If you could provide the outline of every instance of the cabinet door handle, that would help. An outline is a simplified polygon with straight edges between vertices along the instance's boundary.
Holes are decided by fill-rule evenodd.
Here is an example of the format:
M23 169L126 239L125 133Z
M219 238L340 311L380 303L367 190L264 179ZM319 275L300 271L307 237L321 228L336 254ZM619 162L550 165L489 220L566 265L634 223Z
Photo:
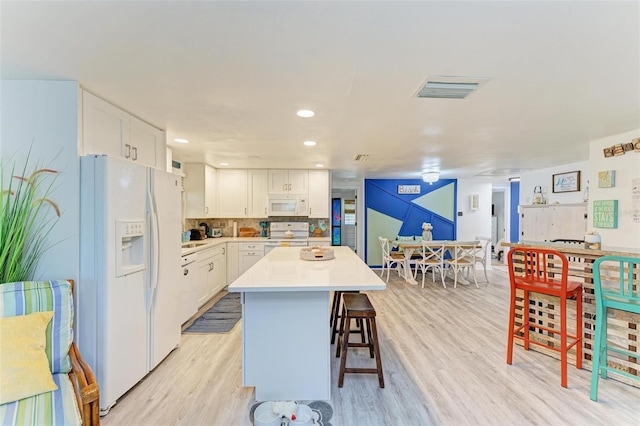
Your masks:
M130 158L131 154L131 145L129 144L125 144L126 149L125 158Z
M225 253L225 249L223 246L222 251L223 256L226 252Z
M137 147L132 147L133 149L133 159L134 161L137 160L138 156L137 158Z
M291 184L288 184L288 190L291 191Z
M245 206L244 211L245 216L247 213L247 209Z
M209 208L207 207L205 207L205 214L209 214Z

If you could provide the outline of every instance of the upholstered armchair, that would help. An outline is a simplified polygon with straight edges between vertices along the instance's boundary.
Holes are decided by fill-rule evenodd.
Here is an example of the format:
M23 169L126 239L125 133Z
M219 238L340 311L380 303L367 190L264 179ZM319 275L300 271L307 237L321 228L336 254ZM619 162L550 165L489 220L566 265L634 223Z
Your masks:
M0 285L0 368L2 372L0 379L0 425L81 425L88 426L99 425L99 389L93 372L80 355L73 339L73 280L5 283Z

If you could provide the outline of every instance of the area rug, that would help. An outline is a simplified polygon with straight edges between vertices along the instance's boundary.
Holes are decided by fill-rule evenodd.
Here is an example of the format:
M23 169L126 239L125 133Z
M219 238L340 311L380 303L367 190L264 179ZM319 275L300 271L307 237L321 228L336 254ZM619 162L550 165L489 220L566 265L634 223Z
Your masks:
M218 301L208 310L193 322L183 333L226 333L230 332L241 317L241 312L240 293L229 293Z
M321 426L332 426L330 421L333 416L333 408L328 402L324 401L297 401L297 403L309 406L314 413L314 420L313 424ZM254 424L254 410L263 402L260 402L253 405L250 410L249 416L251 424Z

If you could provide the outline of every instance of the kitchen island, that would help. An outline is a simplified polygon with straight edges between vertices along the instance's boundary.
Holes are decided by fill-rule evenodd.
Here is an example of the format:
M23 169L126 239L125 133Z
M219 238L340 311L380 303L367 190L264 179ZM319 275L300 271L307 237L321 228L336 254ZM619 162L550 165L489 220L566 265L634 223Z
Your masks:
M242 292L242 326L243 386L255 386L255 397L256 401L277 400L329 400L331 385L330 352L330 291L385 290L387 285L348 247L333 247L336 259L317 261L307 261L299 259L299 247L277 247L252 267L229 286L229 292Z

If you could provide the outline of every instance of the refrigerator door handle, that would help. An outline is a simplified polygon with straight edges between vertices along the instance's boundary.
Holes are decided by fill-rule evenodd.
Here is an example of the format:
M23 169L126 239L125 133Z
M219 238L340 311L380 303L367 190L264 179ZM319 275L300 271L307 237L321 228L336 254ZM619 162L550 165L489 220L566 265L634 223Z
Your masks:
M152 194L152 189L149 184L147 191L147 196L149 203L149 212L150 238L152 243L151 252L151 257L150 262L153 262L153 268L150 268L150 278L149 299L148 310L150 313L154 302L158 282L159 268L159 233L157 215L157 207L155 198Z

